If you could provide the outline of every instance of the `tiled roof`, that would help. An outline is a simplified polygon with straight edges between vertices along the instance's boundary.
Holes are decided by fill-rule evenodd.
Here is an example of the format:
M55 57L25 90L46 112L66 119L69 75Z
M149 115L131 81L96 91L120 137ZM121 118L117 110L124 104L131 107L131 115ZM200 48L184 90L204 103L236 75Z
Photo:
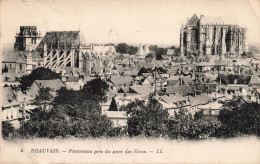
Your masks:
M86 44L86 41L84 37L81 33L80 31L50 31L52 32L47 32L37 47L37 51L42 51L44 46L45 41L48 47L52 45L53 48L57 47L59 43L59 46L64 46L65 43L67 47L76 46L78 47L80 44L81 42L83 45Z
M134 70L130 70L132 71L124 71L125 76L126 75L133 76L137 76L138 75L138 71Z
M201 94L195 97L191 97L190 95L189 100L191 104L191 106L194 106L201 105L209 103L209 100L211 100L211 97L208 95L204 93Z
M153 92L153 90L152 86L148 85L137 85L133 86L130 86L130 90L131 89L137 93L144 96L147 95L148 95Z
M129 87L122 87L118 90L120 91L120 90L124 92L124 93L128 93L129 91Z
M6 105L10 103L7 101L10 101L14 99L14 97L11 87L2 87L2 104L5 104Z
M65 87L65 84L59 79L55 79L51 80L35 80L35 82L39 87L40 88L42 87L47 88L47 87L55 90L59 90L61 87Z
M130 76L111 76L111 79L110 80L115 86L120 85L130 85L132 80L134 79Z
M205 24L224 24L223 18L219 17L206 17L202 16L200 22L200 24L204 25Z
M20 63L25 64L27 63L23 55L20 51L9 51L7 55L5 55L5 57L2 62L13 63Z
M248 84L250 82L251 78L251 76L240 75L236 75L228 74L230 75L219 74L220 78L222 78L225 82L227 84L234 84L237 79L236 85L237 84Z
M78 82L80 78L76 76L72 76L68 77L69 78L65 81L68 82Z
M253 76L250 81L251 84L256 85L260 85L260 78L259 77L255 77Z
M186 100L184 97L177 93L176 94L172 95L174 94L169 94L169 98L170 100L171 98L172 102L177 102Z
M193 90L192 86L186 85L176 85L174 86L168 86L166 90L166 93L170 94L173 93L178 93L184 96L187 96L189 92L190 94Z

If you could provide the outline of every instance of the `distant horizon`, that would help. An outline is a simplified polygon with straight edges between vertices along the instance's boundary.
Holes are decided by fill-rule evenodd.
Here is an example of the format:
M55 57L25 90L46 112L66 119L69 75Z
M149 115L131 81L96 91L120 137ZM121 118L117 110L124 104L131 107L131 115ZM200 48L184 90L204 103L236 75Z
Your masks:
M256 6L260 6L260 2L255 0L242 0L238 1L232 0L227 1L223 0L208 1L202 0L198 3L191 0L180 1L176 0L163 0L163 4L155 0L147 1L108 0L90 1L76 0L72 1L64 0L48 0L44 1L40 0L28 0L26 1L18 1L14 3L11 1L5 1L1 2L1 39L2 43L14 43L15 39L15 35L19 30L20 26L33 25L44 35L48 31L73 31L80 30L84 35L88 43L140 43L153 45L156 44L162 44L179 45L180 31L181 26L187 22L187 18L191 18L194 13L198 16L203 15L206 17L220 17L224 19L226 24L232 23L248 29L248 43L260 43L260 12Z

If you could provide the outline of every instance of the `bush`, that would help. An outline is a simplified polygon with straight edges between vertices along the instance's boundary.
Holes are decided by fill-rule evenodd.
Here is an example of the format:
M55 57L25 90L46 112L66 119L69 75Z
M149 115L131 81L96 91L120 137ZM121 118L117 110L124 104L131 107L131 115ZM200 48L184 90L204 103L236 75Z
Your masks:
M3 138L6 138L4 139L9 138L10 133L12 133L16 130L15 129L11 123L6 121L3 121L2 124L2 134Z

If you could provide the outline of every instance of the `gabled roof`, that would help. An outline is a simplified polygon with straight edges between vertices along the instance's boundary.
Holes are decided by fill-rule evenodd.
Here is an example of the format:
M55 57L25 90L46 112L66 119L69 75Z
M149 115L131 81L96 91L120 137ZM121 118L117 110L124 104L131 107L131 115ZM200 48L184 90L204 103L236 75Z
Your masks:
M82 80L84 80L76 76L71 76L67 78L69 79L66 80L66 82L77 82L81 79Z
M166 90L166 93L169 94L174 93L178 93L184 96L185 96L189 95L187 94L193 92L193 90L192 86L188 85L176 85L174 86L168 86Z
M5 57L2 62L11 63L18 63L25 64L27 63L22 53L23 52L17 51L9 51L7 55Z
M201 105L209 103L209 100L211 100L211 97L208 95L204 93L201 94L195 97L191 97L190 95L189 100L191 104L191 106L194 106Z
M219 77L224 80L225 83L228 84L236 84L234 83L239 84L249 84L250 80L251 80L251 76L240 75L236 75L228 74L230 75L219 74Z
M14 97L11 87L2 87L2 105L4 106L10 104L11 101L14 100Z
M37 80L33 81L38 85L39 88L45 87L43 88L47 88L47 87L52 89L54 90L58 90L62 87L65 87L65 84L59 79L55 79L51 80Z
M255 85L260 85L260 78L258 77L252 76L251 81L250 79L250 84Z
M125 76L126 75L133 76L137 76L138 75L138 71L136 70L130 70L128 71L124 71Z
M169 98L170 98L172 102L177 102L186 100L185 97L184 97L177 93L176 92L173 96L173 94L169 94Z
M45 41L48 47L52 45L52 47L62 46L66 45L67 47L76 46L78 47L81 44L86 44L86 41L84 37L80 31L50 31L52 32L47 32L37 47L37 51L42 51L44 46Z
M111 76L110 82L111 81L115 86L122 85L130 85L132 80L134 79L130 76Z
M144 96L146 96L153 92L153 87L149 85L136 85L134 86L130 86L129 88L129 92L131 92L131 90L134 91L134 92Z
M122 93L121 92L125 93L129 93L129 87L121 87L118 91L118 93Z
M191 77L189 76L183 76L182 78L183 82L187 85L192 83L193 81Z

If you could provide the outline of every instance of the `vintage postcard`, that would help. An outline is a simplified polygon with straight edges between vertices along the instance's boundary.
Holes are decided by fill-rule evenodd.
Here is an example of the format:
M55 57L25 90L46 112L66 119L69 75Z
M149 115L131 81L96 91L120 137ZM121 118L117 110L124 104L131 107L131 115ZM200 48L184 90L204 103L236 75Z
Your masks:
M25 164L36 163L184 163L260 163L260 0L257 0L135 0L0 0L1 78L1 164L20 163Z

